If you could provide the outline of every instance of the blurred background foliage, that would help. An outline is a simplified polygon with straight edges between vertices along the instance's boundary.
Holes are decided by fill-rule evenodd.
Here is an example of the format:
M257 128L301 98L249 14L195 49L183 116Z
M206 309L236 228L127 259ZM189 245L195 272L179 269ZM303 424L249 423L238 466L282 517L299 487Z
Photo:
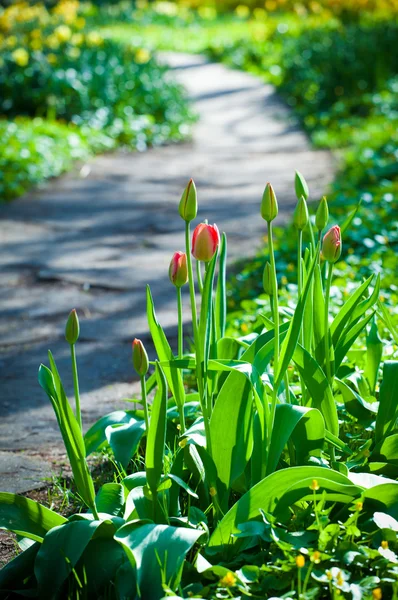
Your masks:
M166 69L158 64L155 54L159 49L206 53L210 58L251 72L274 84L317 147L333 149L338 163L338 173L328 196L332 213L341 222L354 207L361 203L349 234L345 235L345 261L340 264L341 276L349 278L356 272L383 271L383 284L393 302L397 304L398 181L398 0L221 0L204 2L197 0L175 2L136 0L81 2L70 0L22 3L2 0L0 12L0 85L3 92L0 101L3 152L0 156L0 195L6 199L20 194L30 185L68 168L75 159L84 159L91 153L111 149L120 144L143 150L149 145L185 138L193 119L182 90L170 80ZM261 292L261 273L265 258L261 256L240 271L230 289L230 303L238 308L241 297L256 299ZM291 273L289 236L281 236L279 248L280 273ZM281 287L289 292L288 278L281 276Z

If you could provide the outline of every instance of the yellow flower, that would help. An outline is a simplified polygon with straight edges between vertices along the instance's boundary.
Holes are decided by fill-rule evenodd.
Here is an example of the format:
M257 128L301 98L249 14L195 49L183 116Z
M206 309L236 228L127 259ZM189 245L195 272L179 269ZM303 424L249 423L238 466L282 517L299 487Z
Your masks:
M211 497L213 497L217 495L217 491L214 487L210 487L209 492Z
M75 33L72 37L71 39L71 43L76 46L80 46L83 42L84 41L84 37L83 34L79 33Z
M318 481L315 479L313 479L311 485L310 484L310 489L314 491L318 491L320 488Z
M47 60L51 65L55 65L57 62L57 56L53 53L49 53L47 56Z
M91 46L98 46L102 45L104 40L103 39L99 33L93 31L88 33L86 37L87 43Z
M305 563L305 557L301 554L300 554L296 557L295 562L296 560L296 566L300 569L304 567Z
M361 510L362 512L363 507L363 503L361 501L357 501L359 502L356 502L355 507L356 511L360 512Z
M27 51L23 48L18 48L12 52L12 57L14 61L17 65L21 67L25 67L28 64L29 60L29 55Z
M372 598L375 600L382 600L382 591L379 587L372 590Z
M237 579L235 575L230 571L220 579L220 585L224 587L233 587L236 583Z
M319 564L321 561L321 554L318 550L314 551L310 559L312 563Z
M187 440L188 442L187 438L184 438L178 443L179 447L184 448L187 444Z
M33 39L31 42L31 48L34 50L41 50L43 46L41 40L37 39Z
M70 28L66 25L60 25L54 30L54 34L60 42L66 42L71 38L72 34L72 32Z
M84 18L82 17L78 17L75 22L75 26L79 29L83 29L85 26L86 22Z
M250 13L250 10L248 6L244 5L238 5L235 10L236 14L239 18L245 18L249 17Z
M37 39L41 38L41 31L39 29L35 29L31 31L30 34L32 38Z
M59 48L60 44L58 38L53 34L49 36L48 36L46 40L46 45L50 48L54 50Z
M141 48L136 51L135 56L135 61L139 64L144 64L148 62L150 60L151 56L150 52L147 49Z
M381 543L382 548L384 549L388 549L389 545L388 546L388 541L384 540Z

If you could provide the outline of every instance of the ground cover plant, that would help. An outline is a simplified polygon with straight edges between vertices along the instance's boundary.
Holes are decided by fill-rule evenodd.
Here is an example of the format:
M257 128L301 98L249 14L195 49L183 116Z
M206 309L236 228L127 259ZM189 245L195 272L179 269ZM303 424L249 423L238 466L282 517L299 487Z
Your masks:
M104 416L83 435L80 404L77 358L80 327L76 311L71 311L64 334L70 347L76 410L68 402L54 356L49 352L48 366L40 365L39 382L55 411L83 509L67 518L26 497L0 492L0 527L16 533L22 552L0 572L0 589L4 597L77 598L319 598L377 599L398 597L398 559L396 554L398 523L397 449L398 385L397 334L380 299L380 278L375 275L355 282L345 303L336 289L334 275L345 252L345 236L353 221L349 216L341 228L331 221L326 200L319 202L312 225L306 200L309 193L304 177L296 173L297 204L293 217L296 241L297 279L294 305L281 306L273 241L273 224L279 210L274 188L268 183L259 207L267 237L267 260L262 280L266 297L257 325L247 336L231 335L227 330L226 269L227 241L215 225L200 223L191 234L191 224L197 214L197 193L192 179L182 194L178 210L185 228L186 248L171 257L169 276L176 289L178 348L175 355L157 318L151 290L147 288L147 317L155 351L151 361L141 340L133 340L132 363L141 381L141 397L130 399L131 407ZM112 454L115 468L110 480L96 490L85 457L100 451ZM180 306L190 298L193 346L184 341ZM303 232L308 233L311 242L303 244Z
M132 43L121 45L117 42L103 38L97 31L86 28L86 19L79 14L79 2L72 0L62 0L49 8L40 3L18 2L0 10L0 85L2 90L0 104L1 128L9 145L2 140L0 194L1 199L9 199L20 194L31 185L69 168L74 159L84 159L96 152L105 151L121 145L141 151L149 146L182 139L187 136L193 117L188 108L183 90L168 77L167 71L144 46ZM49 161L49 147L52 155Z

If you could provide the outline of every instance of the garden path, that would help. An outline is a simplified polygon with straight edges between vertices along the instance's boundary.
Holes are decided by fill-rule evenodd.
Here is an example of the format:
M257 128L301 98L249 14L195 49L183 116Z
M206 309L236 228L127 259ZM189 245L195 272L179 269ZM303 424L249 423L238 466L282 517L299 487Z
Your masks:
M160 321L171 336L175 335L174 290L168 280L168 265L174 250L183 249L183 224L178 215L177 206L182 191L191 176L195 179L199 197L199 218L215 222L228 234L230 258L253 255L260 246L265 224L259 216L259 205L265 182L273 182L280 204L280 224L286 219L294 203L293 182L296 168L304 173L315 200L325 191L334 173L330 153L311 150L309 142L271 86L250 75L208 62L201 56L166 54L162 58L173 67L176 76L186 87L200 117L191 142L153 149L141 154L122 151L97 157L83 167L55 180L0 209L1 268L0 359L0 490L21 492L39 485L42 477L49 474L62 452L60 436L50 404L37 383L37 369L51 347L70 394L72 390L67 346L63 338L65 320L71 308L76 307L81 319L81 336L78 351L84 422L86 426L116 406L123 406L122 398L131 395L135 380L131 364L131 340L135 337L148 338L145 312L145 283L151 284Z

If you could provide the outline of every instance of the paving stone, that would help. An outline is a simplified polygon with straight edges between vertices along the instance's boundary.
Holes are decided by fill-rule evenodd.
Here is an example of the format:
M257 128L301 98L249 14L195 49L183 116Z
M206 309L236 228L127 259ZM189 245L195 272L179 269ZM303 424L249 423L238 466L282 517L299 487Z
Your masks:
M265 183L270 180L276 189L280 210L277 224L283 224L290 215L294 204L294 170L299 169L307 179L313 200L319 200L333 177L334 165L330 153L312 149L306 136L273 87L248 74L207 62L203 57L165 53L160 57L172 67L172 74L185 86L200 117L189 142L152 149L144 153L120 151L103 155L57 179L47 182L23 197L0 208L0 489L19 492L29 489L53 468L48 457L63 445L52 408L36 380L39 363L47 361L47 348L53 349L69 397L74 398L68 347L64 340L65 320L71 308L77 308L81 319L81 339L77 349L84 421L86 427L106 412L126 406L124 399L138 389L131 363L131 339L141 337L148 345L150 356L155 357L149 341L146 313L145 284L151 285L158 317L175 348L176 342L175 292L168 279L168 265L174 250L184 250L183 224L177 210L181 193L190 177L196 180L199 202L198 222L206 218L228 234L229 260L252 255L261 247L265 227L258 211ZM185 289L184 320L189 322L187 295ZM32 455L40 449L47 449L40 461Z

